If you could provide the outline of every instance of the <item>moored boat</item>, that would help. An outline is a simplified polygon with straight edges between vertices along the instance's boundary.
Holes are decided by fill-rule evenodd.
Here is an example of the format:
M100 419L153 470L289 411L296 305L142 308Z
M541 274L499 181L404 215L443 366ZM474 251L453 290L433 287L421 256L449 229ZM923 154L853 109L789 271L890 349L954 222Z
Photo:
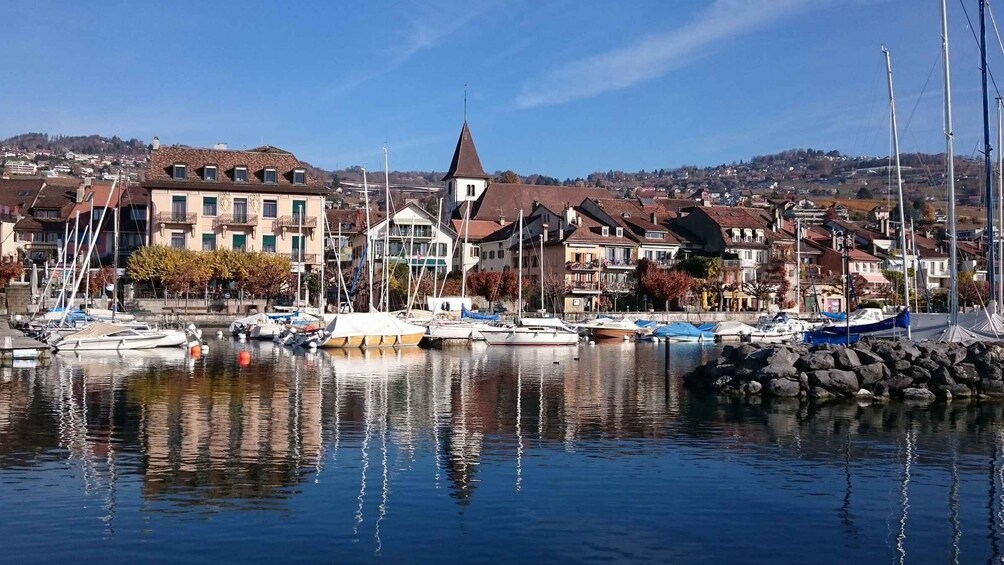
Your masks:
M554 318L521 318L516 324L491 328L482 330L482 334L489 345L576 345L579 340L579 335L575 328L568 326L558 319Z

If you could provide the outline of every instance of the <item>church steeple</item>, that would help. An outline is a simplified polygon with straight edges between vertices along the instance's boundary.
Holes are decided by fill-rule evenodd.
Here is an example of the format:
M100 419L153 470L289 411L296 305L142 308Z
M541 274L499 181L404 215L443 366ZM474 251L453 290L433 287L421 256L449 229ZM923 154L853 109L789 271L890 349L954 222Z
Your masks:
M477 152L468 124L465 118L449 170L442 180L446 181L447 200L450 214L454 216L464 203L468 202L468 208L476 203L488 188L491 178L484 170Z
M487 180L491 177L485 173L476 149L468 124L465 119L462 129L449 170L442 180L459 179L480 179Z

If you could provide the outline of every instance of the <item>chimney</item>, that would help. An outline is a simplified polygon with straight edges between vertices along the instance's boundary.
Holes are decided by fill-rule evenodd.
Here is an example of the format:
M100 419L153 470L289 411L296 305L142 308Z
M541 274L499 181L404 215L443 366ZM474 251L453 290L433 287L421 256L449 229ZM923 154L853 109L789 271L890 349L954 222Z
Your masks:
M653 211L650 215L650 223L658 225L658 221L657 214Z
M216 150L227 150L228 148L227 143L225 142L219 142L215 144L214 143L213 149Z
M544 242L548 241L548 224L544 223L546 224L542 224L542 230L541 235Z
M567 206L564 212L565 220L569 225L575 225L576 223L577 215L575 210L572 206Z
M155 151L159 150L161 145L159 138L160 137L154 136L151 145L152 150Z
M831 233L831 245L832 249L837 250L838 248L838 235L836 231L837 230L832 230Z

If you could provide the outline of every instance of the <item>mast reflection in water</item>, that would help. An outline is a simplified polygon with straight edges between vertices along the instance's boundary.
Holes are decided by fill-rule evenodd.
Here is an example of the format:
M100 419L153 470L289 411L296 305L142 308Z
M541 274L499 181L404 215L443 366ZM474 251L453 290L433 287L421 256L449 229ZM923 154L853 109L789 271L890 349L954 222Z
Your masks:
M679 375L718 352L701 346L673 345L671 379L663 379L663 345L621 343L591 347L295 352L268 344L220 342L204 358L193 360L182 351L56 356L49 367L3 369L0 378L0 535L9 561L170 559L200 562L320 560L602 560L832 562L859 560L974 562L999 559L1004 511L1004 404L957 402L935 405L779 402L715 398L687 393ZM239 367L237 352L251 351L252 366Z

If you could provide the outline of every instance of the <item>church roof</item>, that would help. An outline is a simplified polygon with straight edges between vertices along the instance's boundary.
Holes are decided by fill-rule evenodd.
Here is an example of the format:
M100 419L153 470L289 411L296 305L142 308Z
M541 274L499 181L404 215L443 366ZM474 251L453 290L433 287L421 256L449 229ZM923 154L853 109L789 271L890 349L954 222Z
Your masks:
M465 120L450 167L443 180L459 177L481 179L489 179L490 177L484 170L477 152L470 130Z

